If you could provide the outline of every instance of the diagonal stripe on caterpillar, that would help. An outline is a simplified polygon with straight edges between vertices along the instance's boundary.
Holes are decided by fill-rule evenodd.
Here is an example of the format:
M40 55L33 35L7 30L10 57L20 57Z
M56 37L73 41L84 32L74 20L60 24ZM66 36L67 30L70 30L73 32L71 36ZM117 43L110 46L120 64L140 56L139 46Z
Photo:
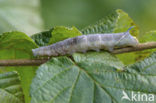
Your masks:
M77 52L84 52L84 53L89 50L93 50L98 51L101 49L107 50L109 51L113 51L114 48L119 48L129 46L135 46L139 43L138 40L129 33L130 28L127 32L119 33L100 34L92 34L79 36L72 38L66 39L62 41L58 42L48 46L44 46L39 48L33 49L32 50L34 56L55 56L71 54Z

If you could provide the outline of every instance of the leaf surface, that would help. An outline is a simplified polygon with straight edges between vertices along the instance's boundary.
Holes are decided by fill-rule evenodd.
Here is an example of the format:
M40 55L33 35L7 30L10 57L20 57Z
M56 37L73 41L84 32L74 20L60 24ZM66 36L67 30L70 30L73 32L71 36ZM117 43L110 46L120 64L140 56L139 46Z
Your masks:
M135 23L128 15L128 14L120 9L118 9L111 14L107 16L107 17L100 20L94 24L86 27L87 28L85 28L81 30L83 34L88 34L103 33L113 33L126 32L130 27L134 26L134 28L129 32L134 36L138 36L139 32L138 27Z
M53 28L47 31L40 32L32 35L31 37L38 46L45 46L49 44L50 39L52 36L51 31L52 33Z
M33 58L32 51L30 50L37 47L37 46L30 37L29 37L25 34L21 32L9 32L5 33L4 32L1 36L0 34L0 60L13 59L29 59ZM30 98L29 97L29 87L32 79L35 74L36 67L29 66L25 67L19 66L17 67L1 67L0 72L14 71L18 71L19 75L21 78L21 83L22 85L26 103L29 103Z
M139 41L142 43L151 42L155 42L156 40L156 31L151 31L147 32L141 36L140 35ZM146 49L148 50L140 51L136 52L137 58L136 56L136 60L141 60L149 56L152 52L156 51L156 49Z
M55 27L54 27L51 33L52 33L52 38L51 38L49 43L51 44L55 43L59 41L61 41L65 39L74 37L82 35L80 31L75 27L71 27L71 28L61 26L57 26Z
M108 53L98 53L78 54L74 54L72 59L65 57L52 58L50 61L40 66L38 70L37 69L37 74L33 81L31 85L31 91L32 103L53 103L51 102L58 103L114 103L130 103L133 101L126 100L127 99L122 100L123 94L123 90L130 98L132 100L131 95L132 91L137 94L140 93L140 95L145 94L149 95L150 94L156 96L156 86L155 82L156 78L156 53L155 53L149 57L142 61L126 67L123 67L123 64L115 57ZM138 103L136 100L132 103Z
M35 42L38 46L44 46L58 42L63 40L66 39L82 35L80 31L75 27L74 26L70 28L68 27L61 26L58 26L54 27L51 29L47 31L42 32L32 35L31 37Z
M31 85L31 91L32 103L40 103L44 102L48 103L52 102L59 103L63 102L64 103L77 103L81 101L81 103L92 103L95 97L94 90L97 89L102 89L93 77L94 74L94 76L99 73L104 73L108 71L110 72L121 71L123 68L123 64L116 58L108 53L100 53L90 52L92 53L83 54L79 54L77 53L73 55L73 61L70 59L66 57L60 57L51 59L51 60L43 65L38 69L37 74ZM107 75L109 79L112 77L108 75ZM109 97L106 93L102 94L105 95ZM108 82L109 80L103 79Z
M20 80L19 76L18 76L17 72L8 72L6 73L0 74L0 103L25 103L24 100L24 95L21 87Z

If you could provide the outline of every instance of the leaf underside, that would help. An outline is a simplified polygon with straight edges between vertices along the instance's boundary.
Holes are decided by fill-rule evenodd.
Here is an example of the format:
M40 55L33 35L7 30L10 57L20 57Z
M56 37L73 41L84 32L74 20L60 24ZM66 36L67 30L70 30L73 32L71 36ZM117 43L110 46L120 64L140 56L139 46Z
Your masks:
M138 27L135 23L128 15L128 14L120 9L115 10L117 11L112 12L112 14L111 14L95 23L95 24L88 26L80 31L84 34L88 34L103 33L115 33L126 32L130 27L134 26L134 28L129 32L134 36L138 36L139 32Z

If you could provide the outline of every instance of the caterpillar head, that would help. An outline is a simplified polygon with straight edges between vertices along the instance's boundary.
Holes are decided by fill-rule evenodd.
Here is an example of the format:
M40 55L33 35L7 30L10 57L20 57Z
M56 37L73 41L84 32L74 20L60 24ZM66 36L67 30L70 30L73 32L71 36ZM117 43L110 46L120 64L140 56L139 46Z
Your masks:
M136 26L133 26L129 28L126 33L127 33L128 36L127 37L128 41L127 39L128 43L127 41L127 46L134 46L138 45L139 42L137 38L136 37L131 35L129 31Z
M122 37L121 38L118 42L117 45L119 47L131 46L135 46L138 45L139 42L136 37L132 36L129 32L124 33L124 36Z

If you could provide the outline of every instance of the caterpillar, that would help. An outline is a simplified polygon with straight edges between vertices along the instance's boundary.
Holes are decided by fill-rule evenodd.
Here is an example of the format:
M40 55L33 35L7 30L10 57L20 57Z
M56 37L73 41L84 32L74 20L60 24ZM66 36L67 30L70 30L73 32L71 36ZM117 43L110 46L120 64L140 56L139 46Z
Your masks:
M108 50L109 52L113 51L114 48L120 48L128 46L135 46L139 43L137 39L130 34L129 31L132 28L129 28L127 32L118 33L114 33L98 34L93 34L83 35L72 38L66 39L62 41L58 42L48 46L38 47L40 48L32 49L32 51L34 56L51 56L68 55L68 54L71 55L73 53L77 52L81 52L85 53L86 51L91 50L99 51L101 49Z

